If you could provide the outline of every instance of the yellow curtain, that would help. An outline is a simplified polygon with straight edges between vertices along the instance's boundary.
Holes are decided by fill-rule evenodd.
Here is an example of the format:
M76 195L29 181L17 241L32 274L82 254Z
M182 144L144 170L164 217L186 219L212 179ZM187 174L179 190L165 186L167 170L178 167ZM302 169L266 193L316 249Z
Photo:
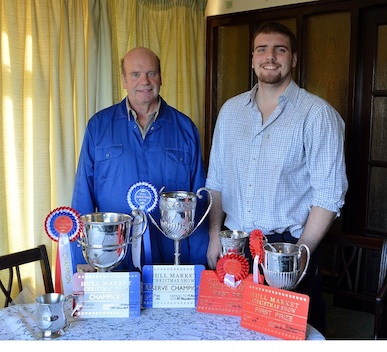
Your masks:
M147 46L160 56L163 81L161 93L168 103L190 116L204 135L205 9L207 0L34 0L0 0L1 54L0 95L1 111L0 138L0 255L44 244L48 247L51 263L54 268L56 246L45 233L44 221L48 213L56 207L70 205L76 166L86 124L91 115L97 111L121 100L126 95L121 86L119 66L120 60L128 50L135 46ZM32 285L41 288L41 282L36 281L32 272Z

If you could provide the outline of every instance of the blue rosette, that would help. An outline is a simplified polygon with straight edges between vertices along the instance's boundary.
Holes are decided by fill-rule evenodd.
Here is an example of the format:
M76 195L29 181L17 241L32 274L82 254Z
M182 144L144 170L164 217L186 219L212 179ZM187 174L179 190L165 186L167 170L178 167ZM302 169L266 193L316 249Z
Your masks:
M154 210L158 202L158 194L156 188L151 184L147 182L139 182L132 185L128 191L127 196L127 202L132 210L139 209L144 211L148 213Z
M127 202L132 211L137 209L144 212L146 214L148 214L154 210L158 203L159 197L157 190L151 183L142 181L134 184L129 188L127 195ZM132 243L132 260L135 267L141 269L141 243L143 238L145 260L145 264L152 264L152 253L150 236L149 227L147 226L142 236L138 237L134 236Z

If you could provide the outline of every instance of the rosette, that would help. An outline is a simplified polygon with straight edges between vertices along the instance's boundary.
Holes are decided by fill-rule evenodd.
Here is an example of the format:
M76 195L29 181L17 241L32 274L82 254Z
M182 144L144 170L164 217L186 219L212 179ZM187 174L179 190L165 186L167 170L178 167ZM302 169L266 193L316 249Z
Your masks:
M237 254L231 253L225 255L218 260L216 268L216 273L220 281L223 282L225 281L225 275L233 276L235 282L242 280L248 276L249 266L248 262L246 258Z
M61 234L67 234L70 241L73 241L79 236L82 229L82 224L80 220L80 217L77 211L69 207L60 207L55 209L49 213L45 220L45 230L47 234L53 241L58 242Z
M159 196L155 187L149 182L142 181L134 184L130 187L127 193L127 202L132 211L139 209L147 214L153 211L158 203ZM144 245L145 264L152 264L152 254L149 227L147 226L142 236L137 236L136 231L141 232L142 229L134 227L132 238L132 243L131 247L132 255L132 260L135 267L141 270L141 254L142 240Z
M154 210L158 202L158 194L156 188L151 184L147 182L138 182L133 184L128 191L127 196L127 202L132 210L136 209L140 209L148 213Z
M80 220L80 216L77 211L69 207L59 207L50 212L46 218L44 224L46 233L53 241L58 242L57 251L56 270L57 274L55 278L55 292L62 292L67 295L72 293L73 285L73 277L67 273L73 273L72 259L72 255L70 247L70 241L74 241L81 233L83 226L82 222Z
M261 230L257 229L251 232L249 239L249 246L252 257L254 259L257 255L259 259L259 264L263 263L264 253L263 247L264 245L264 236Z

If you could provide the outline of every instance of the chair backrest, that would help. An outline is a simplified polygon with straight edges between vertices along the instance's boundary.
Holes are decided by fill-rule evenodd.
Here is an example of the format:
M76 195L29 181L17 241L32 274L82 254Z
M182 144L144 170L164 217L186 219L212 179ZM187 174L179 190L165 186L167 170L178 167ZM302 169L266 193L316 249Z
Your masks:
M353 299L359 303L351 304L350 309L358 309L373 312L375 316L374 325L374 338L386 338L385 325L385 304L387 292L387 239L383 238L374 238L357 235L328 233L322 244L326 246L326 263L322 267L323 281L324 291L338 296L345 297L345 301L340 301L340 304L348 305Z
M346 234L338 234L328 233L323 243L334 245L329 250L329 264L325 268L326 279L325 284L325 288L348 293L363 299L368 296L373 302L376 292L379 291L386 277L387 267L387 240L385 239Z
M8 270L9 272L8 284L6 285L0 280L0 288L5 296L5 303L4 307L7 307L13 300L11 296L14 280L14 273L16 273L16 277L19 294L23 289L23 283L20 270L21 265L34 262L40 262L41 270L46 293L52 293L54 290L51 269L47 252L45 245L39 245L38 247L18 252L0 256L0 270Z

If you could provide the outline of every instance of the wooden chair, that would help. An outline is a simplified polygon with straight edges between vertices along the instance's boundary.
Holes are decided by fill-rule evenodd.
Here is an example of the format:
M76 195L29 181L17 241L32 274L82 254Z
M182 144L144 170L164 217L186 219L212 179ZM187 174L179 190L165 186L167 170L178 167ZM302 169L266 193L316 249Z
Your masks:
M15 272L18 285L18 292L20 293L23 289L23 284L21 276L20 267L21 265L33 262L40 262L41 269L46 293L52 293L54 290L51 269L45 245L39 245L38 247L18 252L0 256L0 270L9 270L9 276L7 288L0 279L0 288L5 296L5 303L4 307L7 307L13 300L11 296L14 280L14 274Z
M387 292L387 239L366 237L357 235L328 233L321 244L323 253L321 271L323 278L324 291L342 299L340 304L351 302L358 302L355 306L360 310L366 310L366 307L370 307L370 312L374 313L374 339L386 338L385 314L385 307Z

